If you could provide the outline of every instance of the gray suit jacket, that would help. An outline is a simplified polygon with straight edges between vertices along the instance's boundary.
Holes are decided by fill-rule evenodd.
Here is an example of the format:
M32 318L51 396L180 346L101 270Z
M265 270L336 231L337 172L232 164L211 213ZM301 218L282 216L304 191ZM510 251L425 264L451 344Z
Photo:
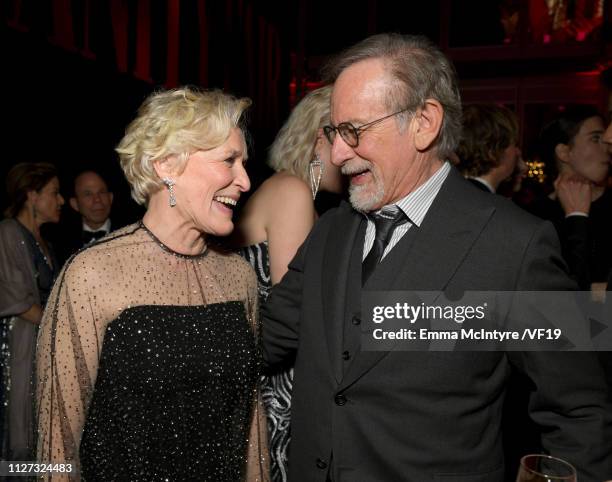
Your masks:
M332 464L335 481L427 481L498 482L503 480L504 465L500 423L507 379L512 366L528 375L533 384L529 413L542 428L544 448L580 467L579 480L593 482L612 477L612 413L598 360L590 353L514 352L444 352L360 351L360 266L365 226L364 218L345 203L320 219L295 257L282 281L276 286L263 310L264 355L270 365L296 354L292 410L292 436L289 465L291 481L324 481ZM378 266L365 288L375 290L501 290L574 290L560 256L557 237L551 224L532 217L500 197L479 192L452 169L419 229L413 227Z

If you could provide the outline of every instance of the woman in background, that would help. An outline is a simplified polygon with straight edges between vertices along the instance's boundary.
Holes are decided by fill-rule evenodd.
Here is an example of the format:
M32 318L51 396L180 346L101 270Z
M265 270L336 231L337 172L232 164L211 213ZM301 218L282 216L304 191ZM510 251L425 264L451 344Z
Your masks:
M612 194L607 187L611 157L602 138L605 128L603 118L594 107L586 105L576 105L569 107L543 129L540 138L541 158L545 162L551 179L555 179L554 190L550 195L535 202L531 209L533 213L554 223L560 238L564 257L572 273L582 290L604 291L608 273L612 266L612 222Z
M52 247L41 235L40 228L44 223L59 223L61 207L64 202L59 190L59 182L56 169L51 163L18 163L8 173L6 183L9 206L5 212L6 219L0 222L0 350L0 365L2 386L0 390L0 406L3 410L0 426L0 460L31 461L34 455L33 388L31 384L33 369L36 335L45 305L58 270L58 266Z
M260 186L247 203L237 225L235 239L239 246L243 246L242 253L253 266L257 274L260 303L265 301L272 286L280 281L297 250L306 238L317 218L314 201L319 191L341 193L343 186L340 170L330 162L331 146L323 135L322 127L330 122L330 102L331 86L325 86L306 95L293 110L287 122L283 125L271 147L268 163L276 172ZM277 368L264 379L262 393L268 419L268 425L272 481L283 482L287 480L287 450L290 439L290 410L293 372L291 366Z
M218 92L182 88L152 94L143 104L117 149L133 198L148 208L141 222L114 232L78 253L65 266L52 293L41 327L37 356L39 433L38 460L44 463L73 463L86 481L115 481L192 480L218 482L267 481L265 420L258 404L260 369L257 326L257 280L249 265L240 256L219 251L209 244L209 236L226 236L233 230L233 207L251 184L244 168L247 154L241 118L250 101ZM54 481L68 478L55 475Z

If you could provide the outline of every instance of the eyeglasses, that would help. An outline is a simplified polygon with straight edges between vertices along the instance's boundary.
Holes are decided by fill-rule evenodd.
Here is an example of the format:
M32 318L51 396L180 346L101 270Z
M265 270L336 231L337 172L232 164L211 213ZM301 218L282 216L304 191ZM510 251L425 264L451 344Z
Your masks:
M359 146L359 134L363 131L387 119L411 109L406 108L388 115L357 127L349 122L345 122L341 123L337 126L327 125L323 127L323 131L329 143L333 144L337 132L346 143L346 144L354 148Z

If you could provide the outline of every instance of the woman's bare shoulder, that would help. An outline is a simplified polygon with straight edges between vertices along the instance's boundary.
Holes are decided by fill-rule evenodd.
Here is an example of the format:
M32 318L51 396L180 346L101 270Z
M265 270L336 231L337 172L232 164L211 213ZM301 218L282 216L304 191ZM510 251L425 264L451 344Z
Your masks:
M264 182L253 196L253 204L258 209L263 209L267 211L274 211L286 209L293 209L294 206L312 202L312 194L309 186L301 179L294 175L284 172L279 172L268 179Z

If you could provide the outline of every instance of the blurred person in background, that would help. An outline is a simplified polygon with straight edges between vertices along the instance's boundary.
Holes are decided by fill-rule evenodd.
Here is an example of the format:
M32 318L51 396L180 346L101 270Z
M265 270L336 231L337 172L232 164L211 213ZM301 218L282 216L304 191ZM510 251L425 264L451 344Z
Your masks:
M577 281L581 289L600 292L605 290L605 283L612 264L612 194L608 188L608 181L611 157L604 141L605 121L594 106L576 105L569 107L543 128L540 137L540 154L547 167L550 178L555 179L552 193L535 201L530 210L541 218L553 221L561 242L563 254L572 275Z
M504 107L496 105L475 104L463 107L463 127L461 139L456 152L458 163L457 167L468 180L481 190L496 193L503 182L507 181L511 183L513 192L519 191L526 172L526 166L521 156L521 151L518 145L519 128L516 114Z
M91 170L85 170L77 175L74 180L73 192L68 201L74 213L78 214L78 222L66 223L58 237L57 247L60 260L62 264L73 254L83 247L103 237L118 227L111 221L110 216L113 200L113 194L109 189L107 183L98 172Z
M0 222L0 362L2 388L0 392L0 405L3 409L0 434L0 459L22 461L32 460L34 447L34 412L32 378L36 337L43 310L58 271L58 265L52 246L41 236L40 227L46 223L59 223L61 207L64 203L55 166L44 162L30 163L16 164L9 172L6 179L6 187L9 205L5 212L6 219Z
M241 252L252 265L257 273L260 299L262 303L266 300L272 285L278 283L286 272L289 263L307 236L318 217L314 201L318 193L322 191L341 193L343 186L340 170L330 162L330 147L321 128L329 122L331 86L325 86L306 95L297 105L271 145L268 164L277 172L264 182L251 197L246 205L235 230L235 242L242 247ZM268 423L272 481L283 482L287 480L288 467L287 462L290 433L291 398L293 374L292 363L286 363L264 378L262 392Z

